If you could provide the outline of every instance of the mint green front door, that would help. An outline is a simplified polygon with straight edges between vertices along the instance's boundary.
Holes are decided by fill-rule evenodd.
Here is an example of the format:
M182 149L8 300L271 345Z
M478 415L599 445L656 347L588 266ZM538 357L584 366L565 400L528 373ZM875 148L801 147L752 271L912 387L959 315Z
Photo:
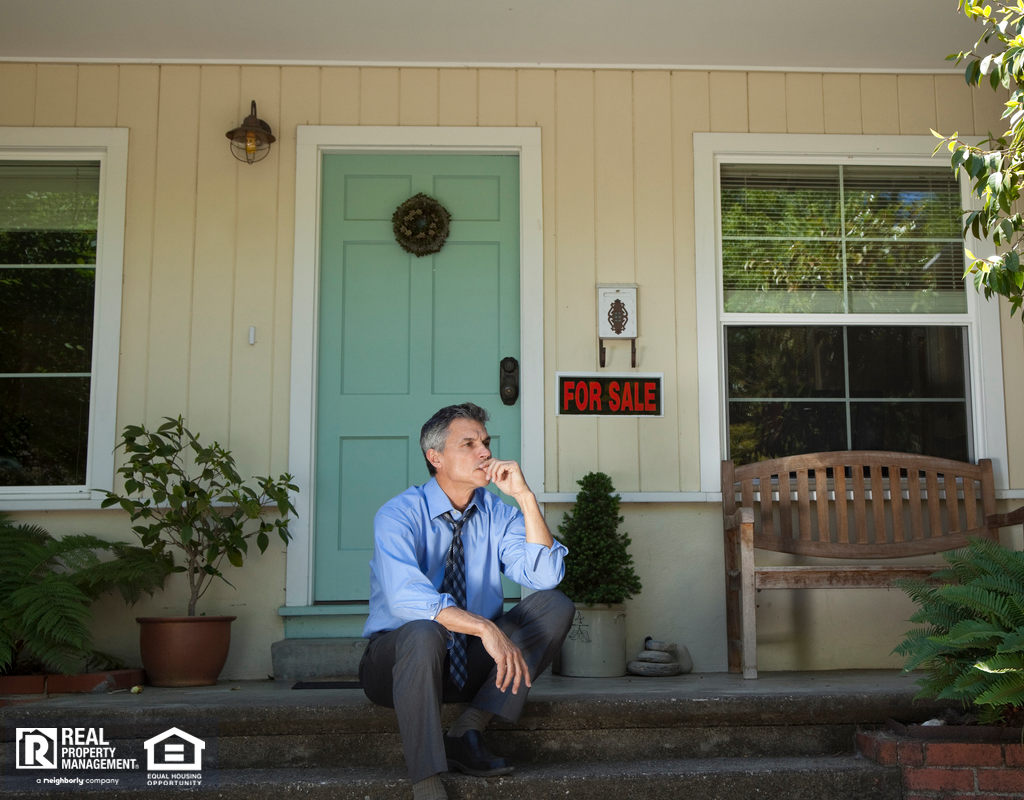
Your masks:
M314 601L324 603L368 600L373 515L386 500L429 477L419 446L419 428L441 406L471 401L488 409L495 457L520 459L520 405L504 406L499 398L499 365L504 356L519 358L519 168L517 156L328 154L323 157L321 198L316 463ZM440 201L451 214L450 236L439 254L417 257L404 251L393 238L391 218L396 207L420 191Z

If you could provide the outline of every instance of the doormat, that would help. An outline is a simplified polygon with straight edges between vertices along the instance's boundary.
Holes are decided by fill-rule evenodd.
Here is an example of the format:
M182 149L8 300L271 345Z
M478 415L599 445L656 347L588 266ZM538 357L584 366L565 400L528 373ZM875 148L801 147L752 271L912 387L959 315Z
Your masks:
M294 684L292 690L315 689L362 689L360 681L345 681L327 680L321 681L310 680L306 681L299 681Z

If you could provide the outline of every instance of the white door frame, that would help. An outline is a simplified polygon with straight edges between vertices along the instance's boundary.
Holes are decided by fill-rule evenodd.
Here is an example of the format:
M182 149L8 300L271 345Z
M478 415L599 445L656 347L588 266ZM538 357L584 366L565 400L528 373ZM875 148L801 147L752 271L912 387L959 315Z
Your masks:
M295 238L292 317L289 452L289 470L300 490L294 499L299 518L289 525L293 537L287 549L286 606L312 605L316 418L315 414L318 312L320 181L323 153L430 153L517 154L520 161L520 192L521 392L521 466L538 493L544 490L543 432L544 428L543 315L543 209L540 128L319 126L298 126L296 152Z

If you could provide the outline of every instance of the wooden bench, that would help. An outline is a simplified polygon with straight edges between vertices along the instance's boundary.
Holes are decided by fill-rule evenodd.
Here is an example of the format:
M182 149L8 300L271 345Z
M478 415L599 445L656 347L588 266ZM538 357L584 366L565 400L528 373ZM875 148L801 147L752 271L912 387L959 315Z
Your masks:
M984 458L977 465L904 453L868 451L840 451L788 457L735 467L732 461L722 462L729 671L757 678L756 649L755 591L768 589L847 588L892 587L898 578L928 577L939 567L928 565L757 566L753 557L756 549L823 558L862 559L891 559L931 554L964 547L972 536L996 539L998 528L1024 522L1024 506L1009 514L995 515L995 495L991 462Z

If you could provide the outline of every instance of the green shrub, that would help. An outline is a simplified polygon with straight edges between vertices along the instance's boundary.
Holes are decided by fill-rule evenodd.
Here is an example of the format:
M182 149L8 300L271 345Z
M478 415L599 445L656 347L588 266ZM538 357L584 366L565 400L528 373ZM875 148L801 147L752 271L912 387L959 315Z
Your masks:
M893 651L907 657L904 672L923 667L925 675L916 682L921 688L918 696L972 703L979 707L979 719L983 722L998 722L1014 709L1024 705L1024 553L1009 550L990 540L973 539L967 548L943 554L950 566L935 573L936 584L920 580L905 580L897 582L920 607L909 621L927 626L908 631L905 640Z
M597 472L588 474L578 481L580 488L574 509L567 514L558 528L559 538L569 550L565 563L565 575L559 587L571 600L581 603L619 603L641 591L641 583L633 568L633 560L627 549L631 542L629 535L617 531L623 519L619 514L620 497L615 494L610 476Z
M185 573L189 584L188 616L195 616L197 603L215 577L230 583L220 570L224 562L240 569L248 552L248 540L254 537L260 552L265 552L273 532L287 545L289 517L296 512L289 495L299 490L288 473L276 478L256 477L246 484L237 472L232 453L215 441L207 447L186 427L180 414L177 418L165 417L162 425L152 431L141 425L126 425L117 447L127 455L127 463L116 471L124 478L124 495L109 492L101 507L117 505L129 513L142 545L159 554L169 547L178 549L185 563L173 569ZM274 507L280 516L270 521L264 515L266 507Z
M151 594L162 585L172 566L171 557L156 555L147 549L118 542L108 542L89 535L70 535L58 540L40 527L29 525L14 525L6 515L0 515L0 674L23 673L45 670L71 674L83 668L120 666L118 659L94 649L88 623L91 618L90 605L101 595L116 589L128 604L134 604L144 593ZM102 560L101 555L113 556Z

